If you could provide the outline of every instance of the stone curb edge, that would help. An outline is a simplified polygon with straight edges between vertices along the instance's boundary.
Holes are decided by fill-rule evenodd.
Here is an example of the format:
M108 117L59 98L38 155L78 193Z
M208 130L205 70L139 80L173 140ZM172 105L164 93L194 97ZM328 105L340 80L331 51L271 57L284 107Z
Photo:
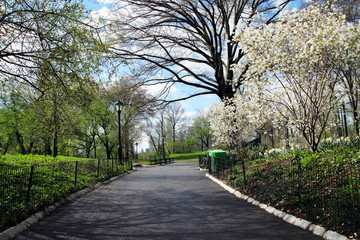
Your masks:
M336 232L330 230L326 230L326 229L318 225L316 225L306 220L299 218L276 209L275 208L262 203L248 196L243 194L231 187L216 178L212 176L208 173L206 173L206 176L229 192L237 197L263 209L267 212L282 219L287 222L291 224L306 230L313 232L313 234L320 236L327 240L349 240L347 237Z
M91 191L116 180L137 170L135 169L117 176L115 176L105 181L86 188L72 194L64 199L61 200L46 208L46 209L35 214L18 224L0 233L0 240L9 240L14 238L24 231L28 229L28 228L36 223L55 210L60 208L60 207L66 203L74 200L83 196Z

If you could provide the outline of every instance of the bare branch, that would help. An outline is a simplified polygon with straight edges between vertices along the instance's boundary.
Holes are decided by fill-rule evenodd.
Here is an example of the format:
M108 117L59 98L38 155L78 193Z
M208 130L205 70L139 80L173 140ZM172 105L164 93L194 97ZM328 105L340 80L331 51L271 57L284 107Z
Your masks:
M175 0L158 1L154 0L121 0L127 6L119 9L119 17L112 26L111 30L117 34L124 37L125 41L113 45L112 49L117 57L132 60L140 60L142 71L152 75L160 69L164 70L163 79L149 77L156 82L174 82L193 87L195 92L199 89L204 89L203 94L216 94L221 99L233 96L241 85L245 71L239 76L234 76L232 66L238 63L243 59L244 53L237 43L231 42L237 29L241 31L246 25L252 24L251 18L259 11L268 14L269 20L274 19L279 12L270 0L233 0L229 1L221 0L189 0L185 1ZM291 0L285 0L280 5L282 10ZM198 95L189 93L189 97Z

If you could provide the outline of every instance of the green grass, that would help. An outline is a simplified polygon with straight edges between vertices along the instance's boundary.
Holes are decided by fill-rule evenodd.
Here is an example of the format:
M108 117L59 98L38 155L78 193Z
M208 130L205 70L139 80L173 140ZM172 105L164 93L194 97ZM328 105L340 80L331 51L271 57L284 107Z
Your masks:
M134 160L134 163L140 163L138 162L144 163L148 165L150 165L150 161L146 158L140 158L136 160Z
M202 154L202 152L195 152L191 153L184 153L170 154L169 156L173 158L174 158L175 161L191 161L198 160L198 156ZM141 162L145 163L150 164L150 162L147 158L153 154L144 154L135 162Z
M50 163L63 162L85 161L91 160L95 160L97 159L87 158L72 157L64 156L59 156L55 158L51 156L37 155L27 154L29 155L19 155L21 154L15 155L11 155L7 154L5 155L1 155L0 158L0 163L6 164L19 165L38 165Z
M170 154L170 157L174 158L175 161L189 161L198 160L198 156L201 155L202 152L195 152L191 153L186 153L174 154Z

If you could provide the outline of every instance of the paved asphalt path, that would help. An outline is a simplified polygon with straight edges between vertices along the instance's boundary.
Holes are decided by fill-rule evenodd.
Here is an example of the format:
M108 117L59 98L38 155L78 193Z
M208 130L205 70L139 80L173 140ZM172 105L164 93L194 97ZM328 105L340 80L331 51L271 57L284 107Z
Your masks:
M111 240L122 239L253 239L322 239L305 230L291 225L259 208L252 205L234 196L209 179L205 177L205 171L198 171L196 162L183 162L161 166L141 168L134 172L97 189L51 213L17 238L18 240L29 239L45 240L50 239L69 239L73 240L84 239Z

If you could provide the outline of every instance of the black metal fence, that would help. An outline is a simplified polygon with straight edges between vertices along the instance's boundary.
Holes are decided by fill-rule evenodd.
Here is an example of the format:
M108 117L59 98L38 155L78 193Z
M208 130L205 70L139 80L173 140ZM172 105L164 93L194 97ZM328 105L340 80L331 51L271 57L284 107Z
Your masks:
M67 161L47 163L35 165L16 165L0 163L0 224L1 229L14 224L24 219L36 211L67 196L68 195L85 187L91 186L97 183L116 175L123 173L131 168L131 161L126 165L120 165L118 161L114 160L86 160L82 161Z
M228 156L226 160L218 158L210 159L207 156L203 155L198 157L200 166L208 168L211 173L217 177L226 181L234 187L260 201L271 205L280 209L284 209L301 215L311 221L317 223L325 223L328 227L339 231L360 233L360 164L355 162L339 162L335 164L316 162L305 164L298 159L266 160L265 159L246 162L233 156Z

